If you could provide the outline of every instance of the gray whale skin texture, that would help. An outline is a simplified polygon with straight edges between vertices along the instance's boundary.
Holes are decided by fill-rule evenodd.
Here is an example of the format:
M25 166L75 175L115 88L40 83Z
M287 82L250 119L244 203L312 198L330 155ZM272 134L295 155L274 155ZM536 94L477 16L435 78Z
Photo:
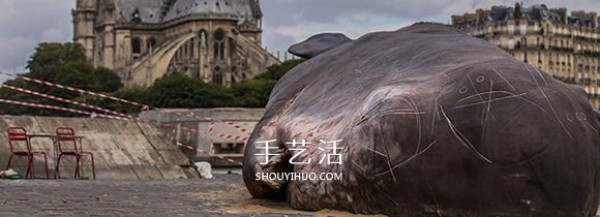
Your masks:
M338 44L333 48L325 46L326 51L306 50L301 43L316 44L307 40L294 46L310 59L288 72L276 85L270 97L264 116L257 125L248 142L243 161L243 176L247 189L254 197L288 201L293 208L304 210L336 209L362 214L456 216L593 216L599 204L599 121L597 113L588 102L584 90L555 79L546 73L518 60L491 44L446 26L430 24L416 24L397 31L370 33L356 40ZM321 173L342 173L342 180L270 180L257 178L257 174L270 172ZM320 140L339 140L342 164L317 163L322 155ZM292 165L289 161L293 154L288 143L294 139L311 142L296 162L312 159L312 163L305 165ZM262 141L276 139L267 164L261 165L265 160Z

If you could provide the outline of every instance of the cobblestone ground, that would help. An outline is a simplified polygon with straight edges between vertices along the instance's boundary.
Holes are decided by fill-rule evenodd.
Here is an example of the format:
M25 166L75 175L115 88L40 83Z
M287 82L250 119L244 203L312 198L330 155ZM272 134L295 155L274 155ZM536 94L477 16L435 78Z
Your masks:
M296 211L289 208L288 204L252 199L243 186L241 175L231 174L216 174L213 179L149 180L47 180L0 180L0 216L345 216L350 214L335 211L307 212Z
M324 210L317 212L304 212L291 209L287 203L253 199L245 188L242 179L242 175L235 174L215 174L213 179L146 180L0 180L0 216L291 216L355 216L349 213L329 210Z

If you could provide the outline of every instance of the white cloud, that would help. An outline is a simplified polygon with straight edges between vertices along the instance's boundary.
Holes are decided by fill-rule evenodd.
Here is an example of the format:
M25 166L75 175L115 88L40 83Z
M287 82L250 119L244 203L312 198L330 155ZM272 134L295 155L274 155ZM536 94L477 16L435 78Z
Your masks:
M6 38L0 37L0 47L2 47L2 51L0 53L0 61L3 63L13 63L11 64L4 64L0 65L0 69L11 72L22 71L26 62L33 51L36 43L35 41L29 38L18 37Z
M56 28L50 28L43 32L41 39L41 41L47 42L51 42L64 41L65 37L63 33L60 29Z
M17 12L17 10L14 6L13 1L0 1L0 8L2 8L2 13L0 13L0 25L2 25L6 22L11 20L12 18L16 16Z
M0 7L3 11L0 15L0 69L13 72L23 71L27 61L32 54L36 45L41 42L49 41L58 42L64 42L70 40L72 33L71 10L75 4L75 0L0 0Z

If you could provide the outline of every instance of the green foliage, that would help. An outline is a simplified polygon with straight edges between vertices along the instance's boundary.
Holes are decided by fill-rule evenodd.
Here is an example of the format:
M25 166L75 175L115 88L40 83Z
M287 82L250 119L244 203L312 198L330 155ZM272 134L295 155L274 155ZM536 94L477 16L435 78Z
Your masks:
M230 99L223 87L204 83L199 78L193 78L177 73L173 73L155 81L155 82L148 90L147 96L148 95L150 99L149 104L154 107L177 108L196 108L215 107L220 106L220 101Z
M30 71L29 76L40 78L52 79L60 70L61 66L68 63L78 62L85 63L87 60L85 53L85 49L80 44L74 43L67 43L63 44L59 43L41 43L36 47L35 52L31 57L28 63L27 67Z
M272 89L280 78L288 71L304 61L303 59L287 61L283 63L269 67L267 71L254 80L232 84L228 87L204 83L200 78L193 78L177 73L172 73L156 80L152 86L145 88L125 88L117 74L106 68L95 68L86 61L85 51L81 45L74 43L40 43L26 65L30 71L25 76L88 90L105 93L120 98L159 108L200 108L223 107L247 107L260 108L266 106ZM94 96L86 95L19 80L8 80L5 84L94 105L124 113L139 113L141 108ZM3 88L0 91L0 98L26 102L30 102L67 107L90 111L91 110ZM4 104L0 104L0 112L4 114L19 115L64 116L73 116L74 114L65 112Z
M147 96L147 98L137 100L124 96L123 98L145 103L153 107L166 108L201 108L224 107L240 107L261 108L266 106L273 88L279 79L288 71L305 60L301 59L287 61L281 64L275 65L268 68L267 72L257 77L257 79L233 84L229 87L218 85L205 83L198 78L193 78L177 73L173 73L156 80L154 84L148 88L143 90L137 90L145 93L139 93L139 95Z
M283 75L293 68L302 63L306 60L304 59L296 59L294 60L289 60L284 62L280 64L277 64L269 67L265 73L257 77L257 79L261 79L272 80L278 81Z
M234 95L234 100L229 103L228 107L242 107L261 108L265 107L267 103L272 90L276 83L276 81L272 80L259 80L255 81L251 81L232 85L230 91Z
M111 70L106 68L101 67L96 69L95 74L96 77L99 83L100 85L101 83L100 90L102 92L114 92L124 87L123 83L122 83L120 78L116 73Z
M114 72L106 69L96 69L87 62L84 49L81 45L74 43L40 43L36 49L35 53L31 56L27 66L30 72L23 75L28 77L57 83L73 87L89 90L96 92L112 92L124 86L118 77ZM55 96L70 99L88 100L93 101L90 97L84 97L77 93L28 82L21 80L8 80L5 84ZM5 114L18 115L65 116L73 116L73 114L66 112L4 104L0 104L0 112ZM29 102L81 109L74 106L48 99L3 88L0 91L0 98L26 102Z

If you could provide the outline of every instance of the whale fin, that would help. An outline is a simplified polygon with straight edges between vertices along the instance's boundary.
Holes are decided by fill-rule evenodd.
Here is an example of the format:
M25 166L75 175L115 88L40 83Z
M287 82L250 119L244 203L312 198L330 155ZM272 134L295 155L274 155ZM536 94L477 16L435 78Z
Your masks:
M297 56L309 59L318 55L324 52L339 46L348 42L353 41L343 34L339 33L323 33L312 36L304 41L293 45L287 51Z

